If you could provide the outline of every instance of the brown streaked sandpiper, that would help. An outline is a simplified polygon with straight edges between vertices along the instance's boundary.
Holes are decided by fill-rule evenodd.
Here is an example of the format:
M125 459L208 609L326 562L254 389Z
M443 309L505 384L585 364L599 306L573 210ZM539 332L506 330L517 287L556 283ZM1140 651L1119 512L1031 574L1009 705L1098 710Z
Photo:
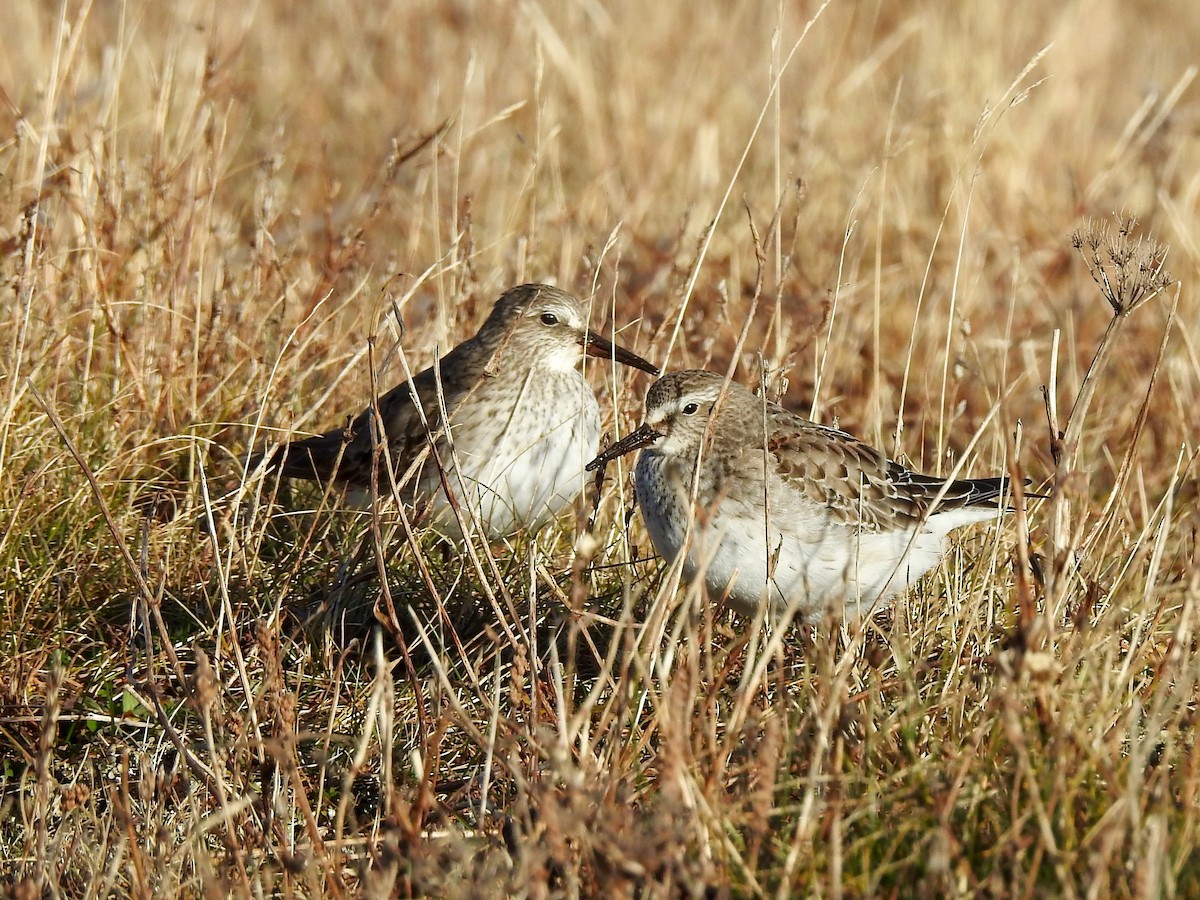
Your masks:
M767 618L777 621L791 605L796 620L815 623L829 611L849 619L865 614L906 590L941 559L949 532L963 526L1000 517L1007 477L949 480L912 472L845 432L810 422L716 373L689 369L659 378L647 394L644 424L587 465L590 471L623 454L641 448L635 474L637 503L656 549L670 563L687 544L683 573L689 581L702 572L710 597L725 597L740 612L751 617L767 602Z
M268 456L283 476L337 484L361 492L370 490L375 459L388 458L401 497L426 522L454 540L481 523L487 538L503 538L523 529L534 529L569 509L584 487L583 464L599 450L600 412L594 392L577 367L585 354L610 359L658 375L658 368L627 349L612 344L588 328L586 304L556 287L529 283L504 292L477 333L454 348L436 364L394 387L345 427L288 443ZM380 464L376 490L385 497L392 492L387 466Z

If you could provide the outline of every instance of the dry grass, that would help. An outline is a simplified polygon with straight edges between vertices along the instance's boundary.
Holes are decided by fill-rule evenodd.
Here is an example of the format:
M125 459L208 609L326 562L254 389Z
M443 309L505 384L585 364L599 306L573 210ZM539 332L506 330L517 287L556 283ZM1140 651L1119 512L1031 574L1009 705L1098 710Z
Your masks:
M1057 4L834 3L817 4L281 2L9 0L0 6L0 231L5 296L0 410L0 874L21 896L135 894L735 895L1200 895L1196 528L1200 313L1194 292L1200 243L1200 121L1194 67L1200 8L1191 0ZM726 368L745 326L739 375L929 471L1024 471L1052 495L1003 527L968 534L907 602L865 624L751 638L653 562L639 524L622 528L628 485L609 481L593 541L565 526L510 547L447 556L385 514L372 521L302 491L280 508L242 480L245 451L286 431L327 428L398 376L397 340L415 367L472 330L501 287L538 278L595 298L593 322L616 322L624 341L658 363ZM1128 257L1112 212L1139 215L1137 230L1167 245L1174 285L1130 312L1118 272L1154 280L1161 250ZM645 378L593 370L615 432L637 420ZM374 607L393 610L409 652L363 628ZM748 320L757 267L751 222L764 240L763 293Z

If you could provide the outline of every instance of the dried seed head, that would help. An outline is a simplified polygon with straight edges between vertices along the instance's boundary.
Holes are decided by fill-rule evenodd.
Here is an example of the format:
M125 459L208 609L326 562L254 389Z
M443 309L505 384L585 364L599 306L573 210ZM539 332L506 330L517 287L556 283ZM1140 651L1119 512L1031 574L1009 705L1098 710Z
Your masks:
M202 712L206 711L216 700L218 695L218 682L207 655L202 649L196 648L196 664L190 685L189 699L196 709Z
M1093 279L1116 315L1127 316L1173 284L1176 279L1164 268L1168 247L1148 237L1133 237L1138 222L1136 217L1116 215L1113 223L1091 220L1071 235L1071 243L1084 260Z

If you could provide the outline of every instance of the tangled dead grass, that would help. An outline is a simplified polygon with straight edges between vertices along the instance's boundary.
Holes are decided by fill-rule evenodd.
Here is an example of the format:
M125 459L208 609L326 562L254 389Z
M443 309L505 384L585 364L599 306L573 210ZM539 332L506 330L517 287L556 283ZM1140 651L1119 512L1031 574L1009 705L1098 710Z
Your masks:
M227 4L16 0L2 6L0 220L6 293L0 446L0 811L0 870L18 896L138 894L735 895L1195 895L1200 889L1196 609L1197 262L1200 164L1192 42L1200 13L1186 0L1095 6L894 4L469 4L263 1L236 13ZM1020 469L1051 494L1001 529L970 533L902 605L865 623L753 636L650 559L623 472L604 489L593 533L572 522L513 545L451 555L393 522L303 491L276 506L244 474L245 451L283 433L318 429L363 406L373 384L397 381L396 344L418 365L472 331L499 288L536 278L593 298L593 323L617 323L622 342L666 366L722 367L928 471ZM591 371L614 435L639 416L644 377Z

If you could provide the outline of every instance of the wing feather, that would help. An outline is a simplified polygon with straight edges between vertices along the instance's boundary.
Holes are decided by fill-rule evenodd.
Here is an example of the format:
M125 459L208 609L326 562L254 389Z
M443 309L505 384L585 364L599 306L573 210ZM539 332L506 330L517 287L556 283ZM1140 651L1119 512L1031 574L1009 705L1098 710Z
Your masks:
M951 481L918 473L888 459L883 454L844 431L815 424L779 407L775 411L766 447L775 459L780 477L814 503L826 508L836 520L874 532L912 529L932 512L937 495L946 488L935 509L941 511L993 503L1006 489L1008 478L1000 477Z

